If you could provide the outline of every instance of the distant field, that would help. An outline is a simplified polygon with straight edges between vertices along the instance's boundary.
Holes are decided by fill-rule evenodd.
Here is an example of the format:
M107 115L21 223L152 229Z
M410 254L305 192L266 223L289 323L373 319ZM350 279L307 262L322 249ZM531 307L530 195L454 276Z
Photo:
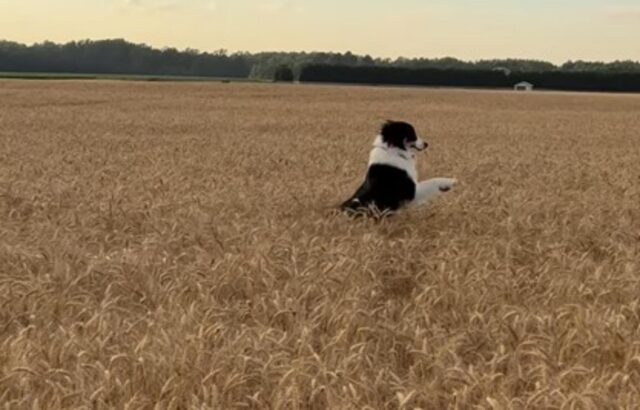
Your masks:
M637 408L640 395L640 95L485 92L373 87L289 86L250 84L0 80L0 402L7 408L142 408L414 409ZM387 118L410 120L432 146L419 160L421 177L452 176L461 180L455 190L431 206L379 223L331 215L329 210L348 196L361 180L372 139L380 123Z

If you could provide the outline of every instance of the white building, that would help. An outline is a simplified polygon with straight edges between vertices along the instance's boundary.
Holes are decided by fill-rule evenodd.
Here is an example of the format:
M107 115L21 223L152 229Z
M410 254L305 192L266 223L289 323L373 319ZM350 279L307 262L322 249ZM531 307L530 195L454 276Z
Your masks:
M531 91L534 89L534 85L528 82L524 81L516 84L515 83L514 90L519 91Z

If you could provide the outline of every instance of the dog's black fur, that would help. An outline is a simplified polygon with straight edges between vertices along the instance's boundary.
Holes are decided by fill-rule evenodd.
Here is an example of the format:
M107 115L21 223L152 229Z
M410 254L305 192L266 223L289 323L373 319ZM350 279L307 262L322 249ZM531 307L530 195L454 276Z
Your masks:
M364 181L357 190L353 196L342 204L341 209L346 211L355 212L361 211L366 213L373 212L387 213L395 211L405 204L413 200L415 196L415 184L409 177L406 172L402 170L389 165L379 164L374 164L369 167Z

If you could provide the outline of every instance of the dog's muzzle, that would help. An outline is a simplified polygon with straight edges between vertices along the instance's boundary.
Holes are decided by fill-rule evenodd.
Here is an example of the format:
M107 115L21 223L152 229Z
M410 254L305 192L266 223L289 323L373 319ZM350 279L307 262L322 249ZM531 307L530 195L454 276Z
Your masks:
M428 147L428 143L420 139L417 140L417 141L412 144L412 146L415 150L419 151L423 151L424 150Z

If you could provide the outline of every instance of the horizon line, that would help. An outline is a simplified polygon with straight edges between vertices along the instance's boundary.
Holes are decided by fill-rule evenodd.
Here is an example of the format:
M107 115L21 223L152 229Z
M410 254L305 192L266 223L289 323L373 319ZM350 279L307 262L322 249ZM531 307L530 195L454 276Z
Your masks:
M308 50L262 50L258 51L240 50L231 51L227 48L221 47L215 50L204 50L197 48L188 47L181 48L174 46L163 45L163 46L156 45L145 42L137 42L129 40L123 37L107 37L103 38L86 38L59 42L47 39L39 41L30 42L21 42L0 37L0 41L11 42L28 46L35 46L39 44L50 43L61 45L77 42L88 41L96 42L103 41L116 41L120 40L130 44L149 47L156 50L174 49L180 52L186 52L190 50L200 53L204 53L213 54L217 52L223 51L228 55L248 53L249 54L274 53L306 53L349 54L364 57L368 56L374 59L396 61L400 59L416 60L421 59L431 60L454 59L463 62L475 63L480 61L503 60L532 61L548 63L558 66L571 62L603 63L607 64L619 62L629 62L640 63L640 60L635 60L631 58L625 59L601 60L567 59L560 62L533 57L488 57L477 59L463 59L452 55L436 56L414 56L412 57L404 55L390 56L381 56L368 53L364 53L354 52L350 50L344 51Z

